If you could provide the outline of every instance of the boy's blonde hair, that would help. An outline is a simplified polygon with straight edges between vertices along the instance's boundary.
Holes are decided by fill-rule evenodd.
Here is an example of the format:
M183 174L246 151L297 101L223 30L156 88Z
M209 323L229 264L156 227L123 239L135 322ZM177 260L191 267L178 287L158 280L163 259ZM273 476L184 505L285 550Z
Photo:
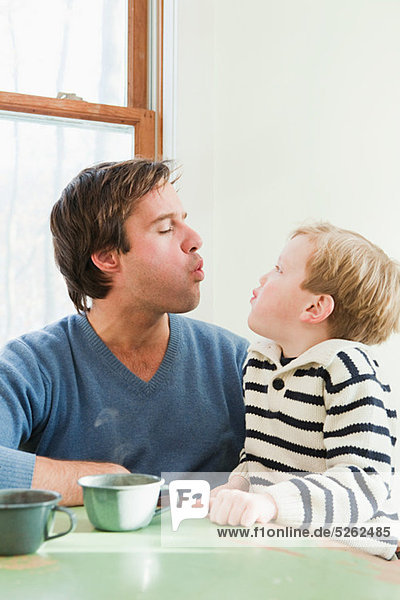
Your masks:
M291 233L291 238L301 235L307 235L315 246L315 251L311 254L306 267L307 276L301 287L314 293L331 295L335 303L334 309L329 318L331 337L342 338L361 342L367 344L378 344L386 340L392 332L398 332L400 328L400 264L390 258L378 247L357 233L339 228L327 223L320 224L301 226Z

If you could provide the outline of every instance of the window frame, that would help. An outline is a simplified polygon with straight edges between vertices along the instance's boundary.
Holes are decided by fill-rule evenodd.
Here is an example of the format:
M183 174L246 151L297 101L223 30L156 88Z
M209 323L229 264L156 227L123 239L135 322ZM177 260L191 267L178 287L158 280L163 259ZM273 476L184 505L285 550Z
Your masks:
M93 103L78 100L62 99L4 91L0 91L0 110L74 119L114 123L133 126L135 130L135 155L158 160L162 155L162 42L163 20L163 0L156 0L157 24L156 38L157 55L156 59L157 69L157 105L156 110L149 110L149 20L151 0L128 0L127 87L127 106L119 106Z

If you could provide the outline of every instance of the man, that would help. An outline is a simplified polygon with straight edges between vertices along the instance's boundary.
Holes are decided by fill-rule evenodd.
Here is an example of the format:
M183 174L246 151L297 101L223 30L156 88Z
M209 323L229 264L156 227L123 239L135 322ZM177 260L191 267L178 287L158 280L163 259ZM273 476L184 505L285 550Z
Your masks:
M247 347L246 341L223 329L177 315L194 309L199 301L199 287L203 277L203 261L197 252L202 244L200 236L185 223L186 214L171 183L168 165L141 159L134 159L120 163L105 163L82 171L65 189L52 211L51 224L56 260L78 313L7 344L0 356L0 487L26 487L55 489L61 493L65 504L80 504L83 498L76 479L86 474L134 471L158 474L162 471L228 471L235 466L244 437L244 412L241 387L241 371Z

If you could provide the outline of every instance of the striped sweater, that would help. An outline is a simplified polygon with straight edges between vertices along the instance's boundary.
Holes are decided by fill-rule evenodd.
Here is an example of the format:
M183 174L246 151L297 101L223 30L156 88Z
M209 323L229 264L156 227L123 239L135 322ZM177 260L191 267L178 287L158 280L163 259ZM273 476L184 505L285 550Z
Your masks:
M250 347L244 370L244 392L246 408L246 439L240 462L234 472L249 479L252 492L267 492L273 496L278 506L278 524L313 528L333 524L345 526L351 524L374 526L398 525L397 513L390 507L395 438L396 412L391 406L390 387L381 380L378 363L370 357L370 348L351 341L333 339L321 343L311 348L285 366L280 365L281 348L269 340L261 340ZM386 558L392 558L397 542L393 537L389 540L368 542L367 547L355 540L350 540L350 544Z

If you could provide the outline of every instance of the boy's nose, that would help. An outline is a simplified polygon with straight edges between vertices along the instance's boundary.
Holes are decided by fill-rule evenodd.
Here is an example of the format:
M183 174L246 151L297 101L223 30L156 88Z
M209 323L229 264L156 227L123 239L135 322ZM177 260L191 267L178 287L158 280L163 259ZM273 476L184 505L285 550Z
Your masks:
M262 286L263 285L266 283L268 276L268 274L265 274L261 276L259 280Z

